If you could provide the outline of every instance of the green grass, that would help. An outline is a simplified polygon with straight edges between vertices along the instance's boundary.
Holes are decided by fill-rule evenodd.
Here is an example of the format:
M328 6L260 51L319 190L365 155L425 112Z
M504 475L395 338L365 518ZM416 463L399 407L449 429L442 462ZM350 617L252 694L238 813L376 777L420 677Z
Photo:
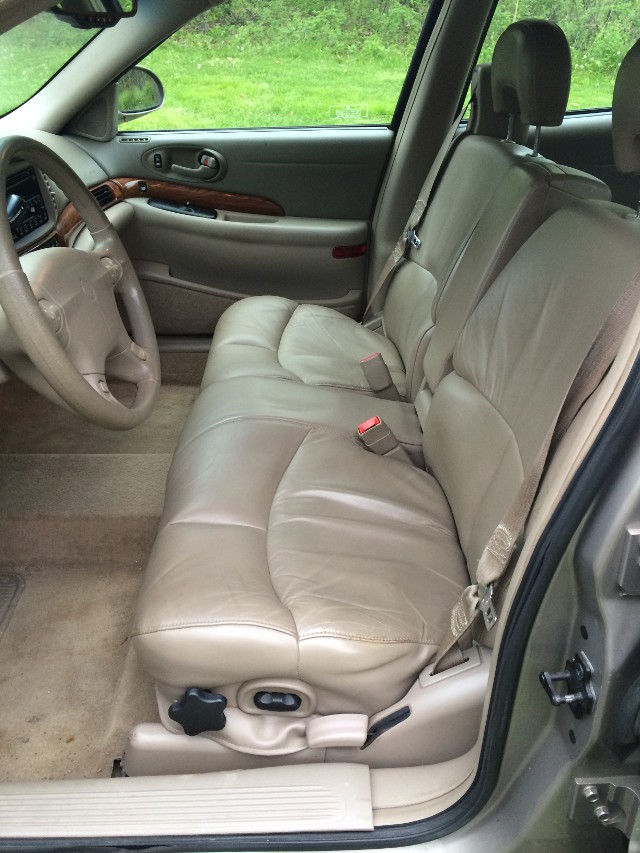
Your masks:
M365 2L371 10L379 9L372 0L346 0L327 2L312 15L301 15L284 0L271 0L270 10L278 19L254 21L242 26L216 20L217 15L238 9L251 17L255 7L240 0L230 0L229 4L206 13L155 50L143 63L158 74L165 86L166 100L162 110L121 126L125 130L233 128L357 124L387 124L392 117L421 22L421 13L393 0L388 18L355 13ZM49 15L41 15L0 37L0 69L4 69L0 98L0 114L29 97L93 34L68 27ZM569 110L610 106L616 62L604 69L602 60L588 60L586 53L577 51ZM523 11L525 0L503 0L503 15L496 18L482 55L489 55L497 34L512 16ZM370 31L357 37L348 28L366 21ZM347 118L339 112L348 106L358 108Z
M0 115L14 108L29 98L43 85L87 42L96 35L97 30L83 30L75 29L48 14L41 14L0 36L0 71L2 78L0 89Z
M340 56L313 52L301 59L298 45L269 53L265 51L195 50L192 44L168 43L160 47L142 63L155 72L164 83L166 100L162 110L121 126L123 130L232 128L356 124L385 124L390 121L407 71L409 57L401 51L388 50L381 56L347 54ZM612 75L601 78L585 72L576 71L569 101L570 111L610 105L613 83ZM361 105L361 114L349 120L337 116L335 107Z
M318 54L300 59L297 50L262 53L254 51L229 55L224 50L219 53L202 51L195 54L191 46L180 44L160 46L143 64L160 77L165 87L165 106L156 113L126 125L126 129L158 129L309 125L346 123L337 113L337 108L360 105L360 118L351 123L389 123L406 73L409 59L399 52L388 52L382 62L351 55L340 57Z

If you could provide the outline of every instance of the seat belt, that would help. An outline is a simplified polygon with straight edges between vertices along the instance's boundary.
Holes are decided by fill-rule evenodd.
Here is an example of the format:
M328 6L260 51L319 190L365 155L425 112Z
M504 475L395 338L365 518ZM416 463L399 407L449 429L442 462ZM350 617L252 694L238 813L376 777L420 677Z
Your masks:
M423 219L431 199L431 195L446 159L451 149L462 118L475 96L476 86L470 92L470 97L461 110L457 113L451 126L447 132L430 168L402 234L398 239L394 248L381 271L373 288L361 322L363 326L371 318L373 306L378 299L384 297L387 289L395 273L404 260L410 247L420 249L421 242L416 232Z
M629 325L629 318L640 300L640 270L619 297L595 339L576 374L560 408L549 429L531 468L524 479L509 509L494 531L480 557L476 573L477 582L467 587L452 610L450 624L436 654L433 675L460 664L465 659L461 650L471 644L472 629L481 615L487 632L495 625L497 618L493 597L495 586L504 576L519 537L529 516L548 461L583 405L599 385L614 359Z

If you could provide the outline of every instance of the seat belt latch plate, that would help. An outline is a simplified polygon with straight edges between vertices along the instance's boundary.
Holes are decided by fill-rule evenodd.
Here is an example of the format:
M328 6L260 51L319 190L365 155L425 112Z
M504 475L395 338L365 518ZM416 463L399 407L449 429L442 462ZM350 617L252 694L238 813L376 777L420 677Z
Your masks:
M483 617L485 628L488 632L492 629L498 620L498 616L493 599L493 584L489 584L487 588L479 587L479 593L481 593L479 604L479 608Z
M407 231L406 235L407 243L413 248L417 250L421 247L422 244L420 239L417 235L414 229Z

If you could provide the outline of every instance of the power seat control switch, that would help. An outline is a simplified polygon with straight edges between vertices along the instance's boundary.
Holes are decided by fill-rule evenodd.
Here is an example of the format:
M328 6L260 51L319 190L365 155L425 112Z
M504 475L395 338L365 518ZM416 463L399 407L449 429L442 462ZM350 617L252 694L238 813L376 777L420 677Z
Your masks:
M553 706L568 705L573 714L577 719L581 719L592 712L596 698L595 690L592 684L594 669L584 652L578 652L572 661L567 661L565 670L558 672L542 671L538 677ZM565 692L559 692L556 686L563 682L567 685Z
M301 707L302 701L300 697L294 693L289 693L261 691L255 694L254 703L257 709L269 712L291 712L296 711Z

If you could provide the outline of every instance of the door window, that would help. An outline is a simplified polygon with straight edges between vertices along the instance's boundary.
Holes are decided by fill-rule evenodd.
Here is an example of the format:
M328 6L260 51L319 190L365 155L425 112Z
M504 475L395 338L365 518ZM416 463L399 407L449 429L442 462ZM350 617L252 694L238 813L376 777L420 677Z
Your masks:
M231 0L196 17L146 57L142 63L160 77L165 89L165 105L160 111L127 124L126 130L237 128L389 124L429 5L425 0L272 0L256 3L251 0Z

